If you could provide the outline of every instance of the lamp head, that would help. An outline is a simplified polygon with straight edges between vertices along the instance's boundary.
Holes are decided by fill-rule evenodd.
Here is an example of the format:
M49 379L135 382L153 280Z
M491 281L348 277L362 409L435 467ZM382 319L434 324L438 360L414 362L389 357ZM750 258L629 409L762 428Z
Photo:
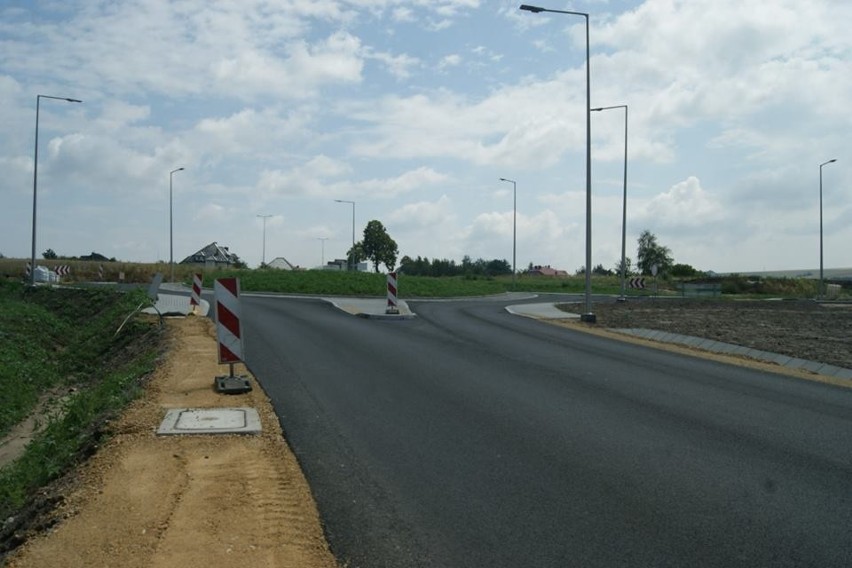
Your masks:
M78 103L82 103L83 101L76 99L68 98L64 99L68 102Z
M523 4L525 5L521 5L519 9L536 13L544 12L545 10L544 8Z

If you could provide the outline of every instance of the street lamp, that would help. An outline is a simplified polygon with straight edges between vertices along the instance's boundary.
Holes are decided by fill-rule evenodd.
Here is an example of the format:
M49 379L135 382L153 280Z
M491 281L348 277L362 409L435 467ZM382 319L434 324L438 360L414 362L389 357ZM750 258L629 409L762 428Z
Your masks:
M819 190L820 212L820 267L819 284L818 297L824 296L824 275L823 252L823 193L822 189L823 185L822 178L822 169L825 165L836 162L836 159L832 159L819 165L820 179Z
M516 188L516 182L517 181L505 178L500 178L500 181L509 182L513 184L513 254L512 277L513 290L516 283L516 219L517 211Z
M265 235L266 231L265 229L266 225L266 220L274 215L262 215L258 214L260 215L255 215L259 218L262 218L263 222L263 235L262 256L262 260L261 267L265 267L265 249L266 239Z
M601 107L590 110L595 111L599 111L622 108L624 109L624 147L623 202L622 237L621 276L621 294L619 301L626 301L626 223L627 201L627 159L628 109L628 105L616 105L614 106Z
M321 268L325 266L324 255L324 244L327 239L328 241L328 237L319 237L316 239L321 241Z
M585 18L586 44L586 156L586 227L585 294L585 313L581 314L581 321L592 323L596 322L596 315L592 313L591 296L591 274L592 268L591 247L592 233L591 224L592 220L591 213L591 123L590 90L590 58L589 35L589 14L581 12L548 9L529 5L521 5L519 9L536 13L547 12L581 16Z
M333 201L340 203L347 203L352 205L352 248L350 258L350 270L355 270L355 252L354 248L355 244L355 202L353 201L336 199Z
M40 101L41 98L60 100L75 103L82 103L81 100L69 98L41 95L37 95L37 101L35 131L34 158L33 189L33 204L32 237L31 263L30 272L30 285L35 285L36 253L36 231L37 209L37 176L38 154L38 140Z
M174 170L170 171L169 175L170 179L169 186L169 211L170 233L170 281L174 282L174 275L173 244L173 174L179 171L183 171L185 167L181 167Z

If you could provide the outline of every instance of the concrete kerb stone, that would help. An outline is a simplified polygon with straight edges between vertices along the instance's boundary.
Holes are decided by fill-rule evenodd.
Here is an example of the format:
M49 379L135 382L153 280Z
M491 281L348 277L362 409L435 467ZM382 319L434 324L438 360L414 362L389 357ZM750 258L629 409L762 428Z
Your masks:
M806 360L732 344L705 339L698 337L672 334L641 328L620 328L613 331L640 338L669 343L677 343L720 354L739 355L758 361L772 363L789 368L805 370L814 373L852 381L852 370L819 362Z
M530 303L528 304L517 304L504 307L509 314L536 319L580 319L580 315L563 311L555 307L555 303Z
M387 304L386 299L370 298L344 298L324 297L323 300L331 304L336 308L355 316L370 319L404 320L416 317L416 315L411 311L406 302L401 300L397 302L398 313L386 314Z

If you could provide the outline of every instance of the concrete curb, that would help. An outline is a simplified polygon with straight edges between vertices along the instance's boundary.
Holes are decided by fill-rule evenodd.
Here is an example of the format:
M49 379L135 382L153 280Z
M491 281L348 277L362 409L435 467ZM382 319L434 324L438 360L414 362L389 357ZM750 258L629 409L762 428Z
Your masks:
M793 369L800 369L821 375L852 381L852 369L845 368L814 361L805 360L781 354L773 353L732 344L685 335L641 328L620 328L613 331L632 336L667 343L679 344L721 354L739 355L755 360L774 364Z
M724 355L738 355L759 361L773 364L792 369L800 369L816 374L852 382L852 369L797 358L704 338L642 328L612 328L611 331L658 342L682 345ZM579 315L560 311L553 303L541 303L539 304L523 304L507 306L506 311L512 314L537 319L580 319Z
M336 308L352 315L366 319L395 320L415 319L416 315L410 309L405 301L399 301L397 305L399 312L398 314L391 314L385 313L387 306L387 299L369 298L360 299L356 298L344 298L324 297L323 300L331 304Z

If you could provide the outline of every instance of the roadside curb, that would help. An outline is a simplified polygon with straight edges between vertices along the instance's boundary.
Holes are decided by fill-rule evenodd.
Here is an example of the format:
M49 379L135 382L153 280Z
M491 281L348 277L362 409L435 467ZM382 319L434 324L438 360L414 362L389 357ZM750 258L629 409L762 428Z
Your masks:
M654 341L677 344L725 355L739 355L752 359L793 369L799 369L821 375L852 381L852 369L797 358L784 355L698 337L641 328L613 328L612 331Z
M614 328L600 327L596 331L607 332L611 336L624 335L664 344L681 346L719 355L738 356L792 370L802 371L831 379L839 380L838 384L852 387L852 369L760 350L738 345L692 336L644 328ZM580 315L559 310L554 303L541 303L539 304L522 304L505 307L506 311L514 315L542 320L576 321L580 319ZM583 332L593 332L584 326L575 326L570 327Z
M399 311L397 314L391 314L385 313L387 305L385 299L366 298L362 299L325 297L321 299L329 303L336 308L352 315L366 319L401 320L412 319L417 316L410 309L405 301L399 301L397 306Z
M417 317L417 315L413 313L409 313L405 314L401 313L397 314L384 314L374 313L360 312L355 315L364 319L391 320L400 320L413 319Z

